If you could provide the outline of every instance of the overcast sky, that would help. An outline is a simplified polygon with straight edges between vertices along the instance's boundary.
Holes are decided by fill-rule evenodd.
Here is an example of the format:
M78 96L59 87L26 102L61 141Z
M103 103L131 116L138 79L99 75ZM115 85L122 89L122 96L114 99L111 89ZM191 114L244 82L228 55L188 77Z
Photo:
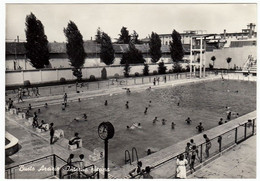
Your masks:
M246 28L247 23L257 23L257 4L6 4L6 40L14 40L18 35L21 40L25 40L25 17L31 12L35 14L37 18L41 21L45 28L45 34L47 35L49 42L57 41L59 42L66 41L63 30L67 25L70 19L75 22L83 36L84 40L89 40L92 36L94 39L98 26L112 38L117 38L122 26L126 26L131 34L134 30L138 33L140 38L144 38L153 31L159 34L171 33L174 28L180 33L186 30L205 30L209 33L222 33L225 28L229 32L241 32L241 29Z

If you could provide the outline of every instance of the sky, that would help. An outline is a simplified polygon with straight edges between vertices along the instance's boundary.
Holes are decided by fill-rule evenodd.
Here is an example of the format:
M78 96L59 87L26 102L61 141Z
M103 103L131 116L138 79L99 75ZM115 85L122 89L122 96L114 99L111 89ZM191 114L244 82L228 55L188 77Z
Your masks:
M146 38L152 31L161 34L170 34L174 29L181 33L185 30L206 30L207 33L222 33L225 28L227 32L239 32L246 27L247 23L257 23L257 4L10 4L6 3L6 41L13 41L18 35L21 42L26 40L25 33L25 18L32 12L41 21L44 26L47 37L49 42L57 41L58 42L66 42L63 30L67 25L70 20L76 23L82 35L84 40L94 39L98 26L113 39L117 38L123 25L127 28L132 35L134 29L139 34L139 38Z

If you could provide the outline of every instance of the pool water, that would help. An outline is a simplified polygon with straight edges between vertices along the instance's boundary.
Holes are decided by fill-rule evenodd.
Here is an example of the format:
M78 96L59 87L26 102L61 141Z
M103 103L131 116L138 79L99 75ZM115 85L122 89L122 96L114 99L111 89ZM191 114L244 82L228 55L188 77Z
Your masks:
M224 81L216 80L216 81L196 83L165 88L146 90L138 92L132 92L130 96L124 93L116 95L108 95L96 97L79 102L68 103L66 110L62 112L61 105L55 105L51 106L47 109L41 109L42 113L39 116L39 120L43 119L48 123L53 122L56 129L63 129L65 133L65 137L69 139L77 132L83 140L83 146L91 151L98 147L103 147L103 141L99 138L97 130L100 123L104 121L109 121L115 126L115 134L113 139L109 140L109 159L119 165L124 165L124 155L126 149L131 150L134 146L137 150L139 158L146 156L146 152L148 148L152 148L152 151L157 151L181 141L197 134L196 126L202 122L206 131L218 125L220 118L226 119L226 106L228 106L232 112L239 113L240 116L248 113L256 109L256 82L249 82L229 80ZM83 116L85 112L88 117L88 121L81 121L77 122L73 121L74 118ZM126 127L135 123L141 123L142 128L139 128L127 130ZM191 125L187 125L185 121L189 116L192 121ZM154 125L151 121L158 116L158 122ZM173 121L176 124L175 129L170 128ZM126 101L129 101L129 109L125 108ZM164 126L161 121L163 118L167 120ZM146 116L144 113L146 106L148 109ZM108 100L108 106L104 105L105 100ZM149 101L151 101L151 105L149 108Z

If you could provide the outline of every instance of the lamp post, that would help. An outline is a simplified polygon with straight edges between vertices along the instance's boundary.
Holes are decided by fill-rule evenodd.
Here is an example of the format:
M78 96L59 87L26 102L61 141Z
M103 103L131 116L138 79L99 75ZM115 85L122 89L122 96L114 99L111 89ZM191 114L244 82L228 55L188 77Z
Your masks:
M105 153L104 160L104 166L105 170L104 177L106 179L108 179L108 140L112 138L113 138L114 134L114 129L113 125L109 122L103 122L99 125L98 130L99 137L103 140L104 140L104 149Z

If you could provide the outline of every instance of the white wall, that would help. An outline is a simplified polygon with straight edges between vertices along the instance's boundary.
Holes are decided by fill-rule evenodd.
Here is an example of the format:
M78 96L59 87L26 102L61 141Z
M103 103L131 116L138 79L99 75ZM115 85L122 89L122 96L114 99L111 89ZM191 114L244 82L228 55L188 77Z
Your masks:
M45 69L41 70L36 70L14 71L7 71L5 75L6 75L6 85L23 85L24 80L30 80L31 83L42 83L46 82L59 81L62 77L66 79L67 80L73 80L77 79L73 76L73 73L71 69ZM83 79L89 79L91 75L93 75L97 78L101 78L101 72L103 68L104 67L88 67L82 69ZM124 76L124 66L106 66L107 76L108 77L113 77L116 73L120 76ZM142 76L144 65L130 65L131 69L130 70L130 75L134 75L137 71ZM149 73L153 73L154 70L158 71L158 64L150 64L149 67ZM165 64L166 67L168 72L172 68L173 64ZM186 67L186 63L181 66Z
M226 58L228 57L232 58L232 60L230 64L230 68L234 68L234 64L236 64L236 66L241 67L243 66L248 57L248 55L251 55L255 58L253 59L257 59L257 47L255 46L245 46L243 47L225 48L221 49L217 49L212 52L206 52L206 67L208 67L210 62L212 65L211 57L213 56L217 57L216 58L214 65L214 68L228 68L228 63L227 65Z

